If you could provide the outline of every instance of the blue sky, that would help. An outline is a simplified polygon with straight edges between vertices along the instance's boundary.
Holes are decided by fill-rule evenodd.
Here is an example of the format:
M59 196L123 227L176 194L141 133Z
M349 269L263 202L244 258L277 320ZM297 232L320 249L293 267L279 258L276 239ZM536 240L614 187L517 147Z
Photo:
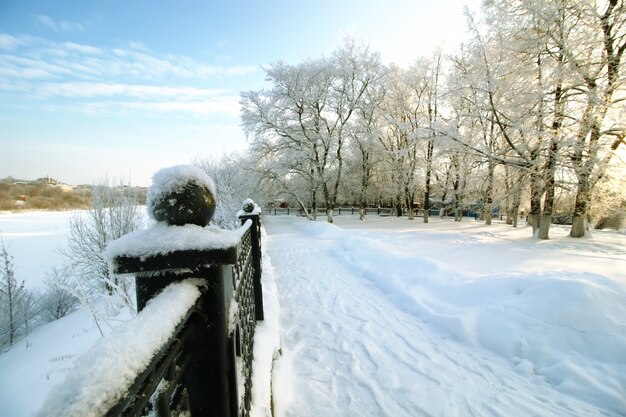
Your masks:
M346 0L297 2L277 0L219 1L36 1L0 0L0 179L9 175L28 180L47 175L71 184L96 182L106 177L149 186L151 175L160 168L246 148L246 139L239 126L239 91L263 88L264 78L263 66L279 60L295 63L329 54L341 45L347 35L369 44L372 50L380 52L384 62L407 65L442 43L449 49L463 38L463 5L478 8L479 0L388 0Z

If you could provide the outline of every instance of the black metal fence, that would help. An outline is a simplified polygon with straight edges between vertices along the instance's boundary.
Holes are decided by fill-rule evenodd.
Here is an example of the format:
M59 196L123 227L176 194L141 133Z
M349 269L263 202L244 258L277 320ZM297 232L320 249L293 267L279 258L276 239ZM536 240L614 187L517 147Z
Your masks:
M47 417L120 416L136 416L249 417L251 405L253 349L256 322L263 319L261 272L261 226L259 214L255 211L241 212L241 226L238 230L206 229L214 210L214 197L208 187L191 185L162 197L168 212L154 227L125 236L109 245L108 254L115 274L133 274L135 278L138 315L116 334L117 329L94 346L86 355L88 359L70 373L62 384L51 391L38 415ZM183 290L192 292L196 298L183 298ZM123 356L141 357L140 365ZM162 330L157 338L153 335L155 327ZM189 225L184 216L198 222ZM123 344L123 353L116 349ZM185 196L190 189L194 195Z
M284 215L307 216L303 209L299 208L281 207L270 207L265 212L265 214L272 215ZM365 211L365 215L392 216L397 216L397 208L381 207L368 207ZM359 207L339 207L334 209L334 215L359 215ZM472 210L463 210L463 217L477 217L479 213ZM429 216L440 216L440 209L429 209ZM317 208L316 213L318 216L327 214L324 208ZM423 209L415 209L414 214L416 217L423 216ZM444 212L444 217L454 217L454 211L450 210ZM402 215L406 217L407 213L406 208L402 208ZM310 208L308 212L312 212Z
M114 261L115 273L135 273L138 309L142 309L150 299L171 283L192 277L202 280L201 295L169 340L132 387L105 416L141 416L153 409L161 417L176 415L185 410L192 416L223 417L249 416L251 402L253 346L256 321L263 319L262 292L260 277L261 254L260 249L260 220L258 215L246 215L240 230L241 238L237 245L218 249L176 251L163 256L119 256Z

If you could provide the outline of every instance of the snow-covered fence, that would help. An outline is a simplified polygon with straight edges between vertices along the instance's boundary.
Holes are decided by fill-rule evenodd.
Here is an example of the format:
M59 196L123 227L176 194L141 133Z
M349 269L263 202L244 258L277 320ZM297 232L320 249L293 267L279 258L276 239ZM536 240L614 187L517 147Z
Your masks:
M305 212L302 208L284 207L271 207L265 214L278 215L288 215L305 216ZM337 215L347 214L352 215L359 215L359 207L349 206L351 207L338 207L334 209L334 214ZM387 213L390 213L396 209L390 208L374 208L368 207L365 212L371 214L373 213L379 215ZM315 210L317 215L323 215L326 211L324 207L319 207ZM312 212L311 207L307 211Z
M40 413L46 416L164 416L179 415L227 417L249 416L251 401L253 339L257 320L263 318L260 276L260 224L258 207L247 199L240 214L242 225L237 231L206 227L214 211L215 192L211 179L191 167L182 166L159 171L153 178L153 184L149 191L148 210L157 223L150 228L121 237L107 248L107 255L115 272L135 274L138 312L135 318L117 328L89 351L63 384L52 391Z
M301 208L279 207L271 207L265 214L278 215L288 215L305 216L305 211ZM393 207L368 207L364 210L366 214L375 214L381 216L397 216L397 209ZM353 215L359 215L359 207L349 206L351 207L338 207L334 209L334 215L340 215L344 214ZM475 212L471 210L463 210L463 217L475 217ZM440 209L429 209L429 216L440 216ZM316 210L316 215L324 215L326 209L322 207L318 207ZM423 209L415 209L414 216L423 216ZM444 213L444 216L449 217L454 217L451 209ZM407 215L407 208L402 208L402 215ZM308 211L310 212L313 210L309 208Z

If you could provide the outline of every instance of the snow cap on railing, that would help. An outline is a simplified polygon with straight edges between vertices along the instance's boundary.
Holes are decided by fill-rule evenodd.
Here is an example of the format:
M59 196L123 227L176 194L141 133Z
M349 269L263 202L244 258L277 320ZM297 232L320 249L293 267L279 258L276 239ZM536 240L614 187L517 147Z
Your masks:
M242 202L242 209L238 211L237 216L238 217L240 217L248 215L257 215L261 214L261 209L252 199L248 198Z
M149 215L159 222L181 226L187 224L195 224L201 226L206 226L212 218L215 211L216 201L216 193L214 181L201 169L192 165L179 165L158 170L152 177L153 182L148 191L147 202L147 207Z

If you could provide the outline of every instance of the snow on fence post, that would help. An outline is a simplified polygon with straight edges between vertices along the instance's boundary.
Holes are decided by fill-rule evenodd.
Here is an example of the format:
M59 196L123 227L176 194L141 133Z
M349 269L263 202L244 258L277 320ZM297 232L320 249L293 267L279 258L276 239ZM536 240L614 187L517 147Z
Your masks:
M184 415L207 417L249 417L251 402L253 339L256 325L253 280L255 257L260 256L260 242L256 243L259 251L255 253L252 248L259 238L258 223L253 227L253 221L247 221L237 230L226 230L208 226L215 209L215 188L211 179L202 171L192 166L178 166L158 171L148 192L148 212L157 222L149 228L125 236L111 243L105 253L116 273L135 274L138 315L120 327L127 327L122 341L117 340L116 329L86 354L90 363L67 376L69 382L52 393L39 415L60 417L141 416L156 413L161 416ZM115 352L120 343L130 352L137 352L130 367L127 358L115 358ZM179 288L196 291L197 297L187 302ZM169 323L165 336L159 323ZM101 377L101 374L124 376L116 378ZM176 311L175 317L170 317L171 311ZM154 338L154 329L160 330Z
M256 221L244 222L238 231L229 231L212 227L204 228L210 221L215 210L215 190L212 180L199 170L189 166L180 166L158 171L148 194L148 210L152 217L172 232L161 245L175 246L176 250L153 256L147 255L145 250L134 253L130 250L132 256L120 255L115 259L118 272L135 272L138 309L142 307L155 295L170 283L189 277L205 279L207 284L202 296L206 307L202 314L206 317L205 327L201 332L206 336L197 340L192 357L196 362L190 369L192 389L188 387L192 416L247 416L250 410L251 391L252 344L258 311L255 304L253 277L260 282L260 225L257 214ZM152 242L144 242L139 244L151 246ZM178 238L188 242L177 242Z
M254 273L253 277L254 287L255 309L255 316L256 320L264 320L264 313L262 293L261 272L261 225L260 218L261 210L259 206L254 203L252 199L245 199L242 204L242 208L237 214L243 226L248 219L252 221L251 231Z

